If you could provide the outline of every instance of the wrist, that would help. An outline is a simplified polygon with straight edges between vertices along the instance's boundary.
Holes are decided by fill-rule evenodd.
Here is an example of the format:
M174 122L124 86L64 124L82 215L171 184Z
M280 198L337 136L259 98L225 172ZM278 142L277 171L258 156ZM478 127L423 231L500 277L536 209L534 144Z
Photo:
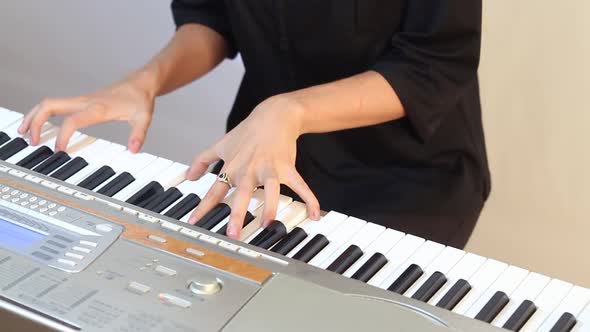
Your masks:
M307 133L306 128L306 120L308 112L307 108L304 102L293 93L286 93L277 95L271 98L275 101L279 109L285 110L286 116L286 121L293 127L294 133L297 137Z
M125 80L143 92L148 98L152 100L156 98L159 94L161 84L159 82L159 76L156 69L144 68L136 71L129 75Z

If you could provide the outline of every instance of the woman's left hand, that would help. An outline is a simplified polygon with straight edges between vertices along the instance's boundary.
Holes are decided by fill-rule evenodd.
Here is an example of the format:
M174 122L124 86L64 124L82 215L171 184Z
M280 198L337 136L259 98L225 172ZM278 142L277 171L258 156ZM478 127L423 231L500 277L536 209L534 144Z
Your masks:
M228 236L235 239L239 237L250 199L255 188L264 185L265 198L262 220L265 227L275 218L280 192L280 184L284 184L291 188L306 203L309 217L315 220L319 219L320 209L318 200L295 168L296 150L296 141L301 133L303 108L286 96L280 95L268 99L257 106L249 116L220 140L195 158L187 174L188 180L195 180L204 175L210 165L219 160L224 160L224 166L220 173L226 173L235 189L230 203L231 214L227 231ZM211 188L189 219L189 223L193 224L200 220L207 212L224 199L229 189L228 184L218 181Z

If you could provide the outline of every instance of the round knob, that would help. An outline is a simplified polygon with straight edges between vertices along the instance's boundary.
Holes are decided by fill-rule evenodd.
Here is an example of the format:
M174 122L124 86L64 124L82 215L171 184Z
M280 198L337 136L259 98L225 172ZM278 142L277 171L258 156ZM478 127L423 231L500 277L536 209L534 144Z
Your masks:
M222 284L219 280L209 281L204 281L193 279L189 281L188 287L194 294L201 295L211 295L219 292L222 288Z

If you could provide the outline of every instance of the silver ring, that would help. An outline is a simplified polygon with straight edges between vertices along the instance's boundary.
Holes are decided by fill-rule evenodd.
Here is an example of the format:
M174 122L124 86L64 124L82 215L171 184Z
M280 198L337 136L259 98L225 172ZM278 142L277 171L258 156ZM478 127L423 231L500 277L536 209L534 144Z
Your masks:
M233 186L230 179L228 174L226 173L228 172L222 172L224 173L220 173L217 177L217 181L220 182L222 182L226 184L231 188L233 188Z

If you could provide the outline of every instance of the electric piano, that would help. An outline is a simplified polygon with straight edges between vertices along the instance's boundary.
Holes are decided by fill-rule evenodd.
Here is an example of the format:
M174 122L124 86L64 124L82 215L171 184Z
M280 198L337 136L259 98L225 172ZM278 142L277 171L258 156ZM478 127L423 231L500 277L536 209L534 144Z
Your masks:
M16 133L23 115L0 107L0 319L3 331L362 331L530 331L590 331L590 289L450 247L334 211L327 212L319 222L307 219L305 205L282 195L275 222L263 229L259 218L264 204L263 188L253 192L240 242L224 237L230 211L227 201L232 193L194 226L185 222L216 178L212 173L194 182L185 180L186 165L145 153L131 154L123 146L77 132L64 152L53 153L58 127L45 123L40 146L31 146Z

